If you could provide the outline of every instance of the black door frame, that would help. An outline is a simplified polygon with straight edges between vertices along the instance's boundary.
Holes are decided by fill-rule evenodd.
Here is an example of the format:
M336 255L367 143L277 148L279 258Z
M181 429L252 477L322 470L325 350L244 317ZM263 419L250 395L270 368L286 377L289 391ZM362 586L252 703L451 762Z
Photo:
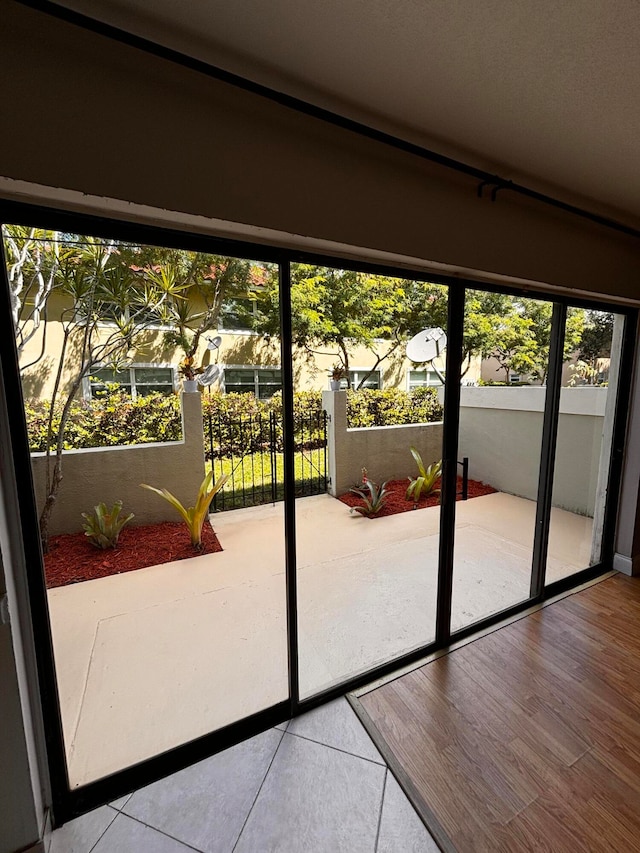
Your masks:
M465 288L521 295L523 290L405 268L350 260L316 253L289 250L162 227L150 226L42 206L0 200L0 223L21 224L119 240L249 258L280 265L281 356L283 387L285 499L285 564L289 665L289 697L273 706L154 757L73 790L69 784L36 509L25 419L16 417L11 436L34 637L41 702L43 710L55 826L65 821L227 748L266 729L397 670L455 642L609 570L612 557L628 412L628 398L618 392L609 473L609 491L604 524L601 562L553 585L544 586L544 571L551 499L562 355L564 317L568 306L612 311L625 317L618 389L629 387L633 370L638 310L601 301L527 290L525 295L554 303L547 399L551 408L544 418L540 486L534 557L530 598L452 634L450 624L455 518L456 464L458 440L461 360ZM441 513L436 640L302 701L299 692L296 566L293 413L293 371L290 302L290 263L299 262L431 281L449 286L447 367L443 435L443 496ZM3 283L0 316L0 358L5 384L6 404L10 412L25 412L11 316L4 250L0 246Z

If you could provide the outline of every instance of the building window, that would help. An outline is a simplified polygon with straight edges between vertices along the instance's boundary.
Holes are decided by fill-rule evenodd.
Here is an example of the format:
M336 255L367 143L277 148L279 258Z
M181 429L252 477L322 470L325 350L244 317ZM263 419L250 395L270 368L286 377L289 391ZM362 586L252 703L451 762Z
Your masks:
M249 298L233 298L225 301L221 308L219 320L219 328L228 331L241 331L246 332L253 331L254 318L257 316L257 300Z
M172 393L175 387L174 369L170 367L159 367L152 365L125 368L117 372L110 368L101 368L93 371L88 381L89 387L87 396L94 398L102 396L106 393L106 384L117 383L122 391L131 395L134 399L155 392L166 394Z
M441 386L442 383L435 371L426 369L421 370L412 370L408 371L408 390L410 391L420 387L428 387Z
M122 306L116 303L98 299L93 306L93 314L97 320L98 324L107 326L124 325L132 321L136 328L160 329L164 330L174 328L173 324L166 319L165 312L161 306L155 307L151 305L130 305ZM89 312L87 303L80 301L76 308L76 316L79 321L86 320Z
M363 379L362 389L381 389L381 380L380 371L376 370L372 372L365 369L358 369L356 370L350 370L349 374L351 382L351 388L358 389ZM348 386L346 379L342 379L341 389L346 389Z
M259 399L269 399L282 388L281 379L281 370L273 368L258 368L248 367L246 368L229 368L224 370L224 385L226 393L252 393Z

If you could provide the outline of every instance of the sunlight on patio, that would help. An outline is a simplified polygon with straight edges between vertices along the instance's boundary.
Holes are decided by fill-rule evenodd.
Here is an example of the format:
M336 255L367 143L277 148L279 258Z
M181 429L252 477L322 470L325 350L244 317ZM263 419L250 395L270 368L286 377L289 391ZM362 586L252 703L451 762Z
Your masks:
M217 514L211 518L224 552L49 590L49 602L71 784L77 786L134 763L281 701L288 694L287 675L283 529L283 504ZM301 695L308 695L429 642L435 632L439 507L372 520L350 515L345 505L325 494L297 500L300 669ZM501 493L457 503L456 567L453 604L453 629L528 597L535 502ZM555 509L547 572L549 582L574 573L589 564L592 519Z

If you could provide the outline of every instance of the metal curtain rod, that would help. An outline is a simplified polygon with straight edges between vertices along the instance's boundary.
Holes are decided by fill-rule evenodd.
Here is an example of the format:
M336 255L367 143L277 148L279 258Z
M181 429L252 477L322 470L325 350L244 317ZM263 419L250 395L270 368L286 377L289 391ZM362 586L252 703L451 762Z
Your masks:
M617 221L536 191L530 188L429 149L295 97L276 90L175 50L47 0L16 0L21 4L105 37L269 100L287 108L420 158L467 175L479 181L478 196L482 197L484 187L493 187L490 200L495 201L498 190L508 190L633 237L640 238L640 230Z

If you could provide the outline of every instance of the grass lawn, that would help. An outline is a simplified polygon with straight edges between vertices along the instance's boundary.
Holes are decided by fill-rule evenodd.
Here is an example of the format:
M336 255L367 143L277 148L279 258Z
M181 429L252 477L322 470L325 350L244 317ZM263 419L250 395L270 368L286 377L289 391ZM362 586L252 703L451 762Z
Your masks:
M216 479L223 473L229 474L230 478L220 494L216 496L211 508L218 511L263 504L272 502L274 498L272 485L275 478L275 500L284 500L284 467L283 454L279 453L274 456L275 470L272 474L272 458L270 453L254 453L241 458L223 458L214 460L214 475ZM325 491L324 478L325 453L322 448L297 452L295 458L296 497L321 493ZM210 469L211 461L206 462L207 473Z

